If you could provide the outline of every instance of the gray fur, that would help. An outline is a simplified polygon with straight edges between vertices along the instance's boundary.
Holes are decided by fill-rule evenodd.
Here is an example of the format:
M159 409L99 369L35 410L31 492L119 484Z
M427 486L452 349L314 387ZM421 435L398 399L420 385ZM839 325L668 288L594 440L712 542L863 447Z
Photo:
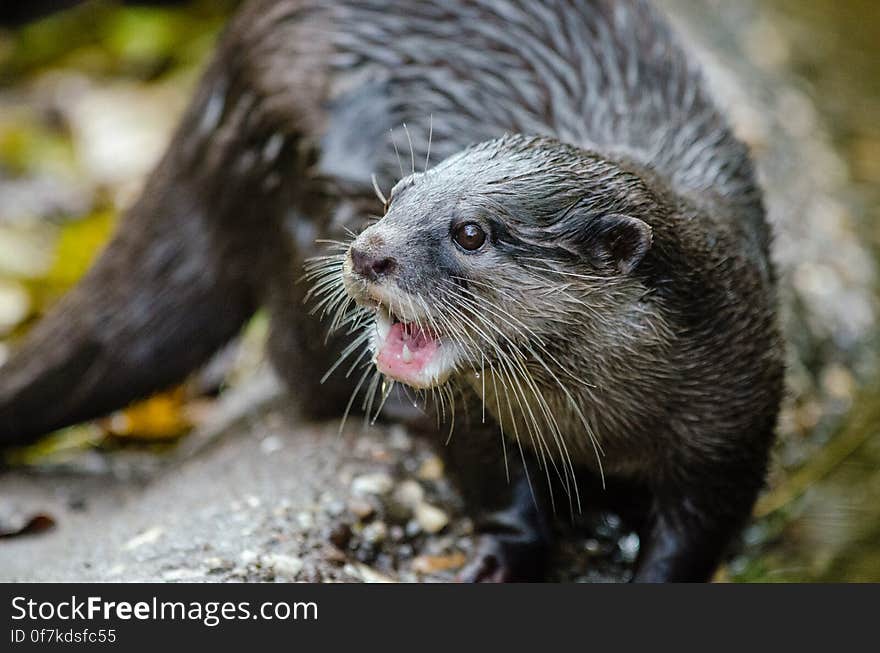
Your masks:
M449 158L430 171L404 179L394 189L386 216L357 237L352 246L378 256L393 254L399 265L387 283L405 293L391 309L410 320L420 316L442 332L443 292L457 292L450 280L464 285L473 313L487 312L499 333L471 330L456 337L469 343L471 358L461 371L461 378L480 394L484 386L473 373L489 369L497 357L492 347L518 345L530 373L549 402L576 463L654 479L687 475L690 467L704 464L705 451L735 455L752 437L766 442L779 399L781 350L773 316L774 290L740 236L741 226L722 215L708 214L671 193L662 179L633 165L547 139L512 136L478 145ZM588 237L595 224L608 214L633 216L650 226L654 242L634 270L624 275ZM451 224L476 221L501 230L481 254L458 254L450 236ZM593 432L604 454L597 457L587 431ZM497 413L495 397L486 398L487 410ZM534 360L537 351L545 360L548 369ZM506 420L506 409L494 417Z

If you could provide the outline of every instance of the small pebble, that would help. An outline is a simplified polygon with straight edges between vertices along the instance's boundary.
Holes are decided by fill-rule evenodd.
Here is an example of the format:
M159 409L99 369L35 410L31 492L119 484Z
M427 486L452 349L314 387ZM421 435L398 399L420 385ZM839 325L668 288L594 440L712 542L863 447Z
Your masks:
M324 560L334 564L343 564L347 561L347 557L343 551L333 545L326 545L322 550L322 556Z
M417 475L421 480L432 481L440 480L443 476L444 470L444 466L443 462L438 456L434 455L426 459L420 466Z
M419 535L423 531L419 523L415 518L406 523L405 531L405 535L409 538L413 538Z
M380 543L386 539L388 532L387 526L381 521L376 521L366 526L361 533L362 538L367 542L374 545Z
M430 574L462 567L466 561L465 555L459 551L448 555L437 556L423 555L419 556L412 561L411 567L413 571L423 574Z
M391 448L403 451L409 451L412 447L412 441L407 433L405 428L399 425L395 425L391 427L389 434L388 441Z
M354 495L384 495L391 491L393 487L393 481L389 475L380 473L358 476L351 482L351 490Z
M455 537L448 535L444 535L431 538L425 543L420 552L421 554L432 555L447 555L452 549L455 543Z
M394 524L389 529L389 536L392 541L399 542L403 540L405 536L405 532L404 528L399 525Z
M368 501L362 498L357 497L350 500L348 506L350 512L362 521L367 520L375 514L375 507Z
M357 565L345 565L345 571L353 575L358 577L366 583L393 583L394 579L387 576L366 565L361 564ZM351 568L357 568L356 572Z
M298 557L281 554L268 554L262 557L261 562L263 567L275 573L274 575L293 580L299 574L303 566L303 561Z
M332 544L340 549L345 549L350 541L352 533L351 528L348 524L343 522L334 526L328 535L328 539Z
M602 547L600 543L597 539L593 538L588 538L584 543L584 551L590 555L599 555L602 551Z
M624 559L630 562L634 561L638 555L640 542L638 535L634 533L631 533L619 539L618 545L624 557Z
M442 510L427 503L420 503L414 510L415 517L422 530L430 534L438 533L449 523L449 516Z
M355 564L351 563L344 566L343 571L348 575L354 578L359 581L363 581L363 577L360 572L358 568Z
M370 543L365 541L354 551L354 556L359 561L368 564L374 561L376 556L376 548Z
M217 573L223 571L227 571L233 568L234 566L232 562L219 557L213 557L205 559L204 564L210 573Z
M309 530L313 527L314 523L314 519L311 513L304 511L297 513L296 519L298 523L301 528L305 530Z
M249 495L245 500L247 504L250 508L254 509L258 508L261 504L260 500L257 496Z
M328 502L326 508L327 513L333 517L337 517L343 514L346 508L345 504L342 500L333 499Z
M284 442L278 435L270 435L261 441L260 446L261 451L266 454L272 454L284 448Z
M409 479L400 483L396 488L393 496L395 500L401 504L410 508L414 508L424 500L424 490L420 484L416 481Z
M851 399L855 391L856 383L854 377L846 368L839 364L831 364L823 371L821 380L823 388L835 399L846 400Z
M126 542L123 546L123 550L130 551L145 545L154 543L163 535L164 529L160 527L154 527L144 531Z
M412 509L408 506L404 505L396 500L391 499L386 501L383 506L385 518L391 523L398 524L405 524L412 516Z

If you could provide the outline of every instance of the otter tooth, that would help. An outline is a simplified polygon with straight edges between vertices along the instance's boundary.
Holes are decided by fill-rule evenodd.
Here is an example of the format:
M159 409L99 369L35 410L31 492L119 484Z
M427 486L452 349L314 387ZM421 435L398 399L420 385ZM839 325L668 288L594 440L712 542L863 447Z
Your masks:
M407 363L411 362L413 357L411 351L405 343L402 350L402 358L403 362Z

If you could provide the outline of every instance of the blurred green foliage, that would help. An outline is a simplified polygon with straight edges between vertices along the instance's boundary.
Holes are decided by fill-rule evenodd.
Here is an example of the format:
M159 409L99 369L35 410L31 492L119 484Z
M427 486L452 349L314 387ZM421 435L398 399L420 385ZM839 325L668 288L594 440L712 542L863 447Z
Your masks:
M48 67L72 67L89 74L116 75L150 79L176 67L199 63L210 49L231 10L237 3L232 0L197 0L181 8L141 7L122 6L108 1L93 1L35 22L5 35L0 46L0 84L13 82L35 71Z
M218 35L237 2L233 0L197 0L171 7L129 6L107 0L93 0L15 29L0 32L0 205L6 208L0 219L0 327L4 327L3 315L14 323L0 329L0 354L81 278L112 233L120 212L132 198L121 186L139 182L137 178L108 182L94 176L85 163L96 143L83 120L107 119L93 110L84 118L77 113L78 102L108 95L115 111L123 114L141 98L152 105L165 106L155 99L166 87L183 102L198 69L209 55ZM104 445L107 435L155 439L178 436L189 428L185 395L177 390L147 400L101 422L65 429L13 455L7 460L24 464L44 464L73 455L85 447ZM15 203L23 194L51 195L57 187L84 200L57 206L50 201ZM148 137L164 141L164 134L156 132ZM98 136L113 139L115 132ZM22 306L23 291L29 300ZM45 185L27 186L37 180Z

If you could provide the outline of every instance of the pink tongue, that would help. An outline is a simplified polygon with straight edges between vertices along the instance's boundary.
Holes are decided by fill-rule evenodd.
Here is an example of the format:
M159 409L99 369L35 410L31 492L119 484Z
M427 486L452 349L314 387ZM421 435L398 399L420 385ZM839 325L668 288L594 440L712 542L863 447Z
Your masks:
M406 324L399 322L392 325L387 337L378 352L376 360L377 367L381 372L401 381L419 380L421 374L436 354L440 345L437 340L432 334L427 333L415 324ZM409 352L405 355L404 346Z

